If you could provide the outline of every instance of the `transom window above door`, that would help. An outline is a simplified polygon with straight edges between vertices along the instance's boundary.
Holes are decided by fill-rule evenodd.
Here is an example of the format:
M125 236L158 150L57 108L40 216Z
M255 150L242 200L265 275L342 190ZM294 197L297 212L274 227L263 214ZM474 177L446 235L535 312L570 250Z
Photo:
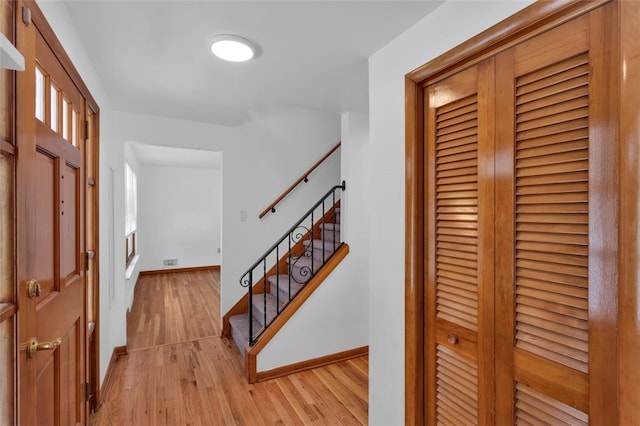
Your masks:
M48 74L38 66L36 66L35 117L68 142L77 147L80 135L78 127L80 125L79 114L80 109L78 105L74 105Z

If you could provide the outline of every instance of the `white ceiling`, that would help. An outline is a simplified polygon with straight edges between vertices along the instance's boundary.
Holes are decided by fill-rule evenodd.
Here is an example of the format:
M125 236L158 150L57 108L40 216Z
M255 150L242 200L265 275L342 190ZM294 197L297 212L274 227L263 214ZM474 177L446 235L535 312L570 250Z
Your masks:
M137 0L127 1L105 0L65 0L65 3L115 109L125 111L228 125L238 125L253 106L275 103L300 106L338 113L346 111L368 113L368 57L440 5L443 1L364 1L360 0L342 1L233 1ZM248 63L229 63L214 57L209 50L209 41L214 35L230 33L243 36L260 46L260 56Z

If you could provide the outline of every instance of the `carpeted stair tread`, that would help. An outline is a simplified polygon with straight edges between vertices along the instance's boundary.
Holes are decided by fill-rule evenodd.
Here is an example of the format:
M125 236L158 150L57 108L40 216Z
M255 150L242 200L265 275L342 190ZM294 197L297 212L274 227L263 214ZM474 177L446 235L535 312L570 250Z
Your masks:
M305 247L305 254L301 256L292 256L285 259L289 265L290 275L284 274L270 276L266 278L270 284L270 290L266 296L262 293L253 295L252 317L252 329L254 338L264 329L265 315L265 296L266 298L266 324L271 323L278 313L278 302L282 309L287 302L295 296L341 245L340 227L341 209L338 207L333 209L335 223L319 223L320 239L302 241ZM241 353L244 354L244 348L249 340L249 312L229 317L231 334ZM313 267L313 274L310 272Z
M325 223L320 225L320 234L322 239L326 241L332 242L334 241L339 242L341 241L340 234L340 224Z
M291 299L304 287L304 284L295 282L292 278L291 281L289 275L285 274L279 275L273 275L268 277L268 281L270 282L270 293L275 297L279 291L278 300L281 306L289 301L289 286L291 290Z
M249 313L244 313L242 314L236 315L229 317L229 322L231 326L231 334L234 341L242 354L244 354L244 347L249 341ZM254 338L263 327L254 316L253 321L253 334Z
M322 229L327 231L331 230L330 231L336 230L338 233L340 229L340 223L324 223L319 225L320 229Z
M313 246L314 251L319 250L329 251L332 252L336 250L339 246L339 242L330 241L319 239L315 239L311 240L306 240L302 243L309 249Z
M270 323L276 315L277 313L276 297L270 293L262 293L258 294L253 294L253 316L257 319L260 324L265 324L265 298L266 300L266 324Z
M302 256L297 257L293 257L286 259L289 264L292 277L292 280L301 284L309 281L312 275L311 272L313 267L313 272L316 274L323 264L322 257L314 257L312 262L312 257Z
M286 259L287 263L289 263L292 268L306 268L310 269L313 265L315 272L323 265L323 261L322 256L313 256L313 260L311 256L299 256L295 257L291 257Z

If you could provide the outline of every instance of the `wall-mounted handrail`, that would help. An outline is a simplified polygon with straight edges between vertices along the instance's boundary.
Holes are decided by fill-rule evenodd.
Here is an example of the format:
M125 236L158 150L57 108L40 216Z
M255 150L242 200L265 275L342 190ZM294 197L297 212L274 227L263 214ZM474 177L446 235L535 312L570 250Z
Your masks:
M341 142L338 143L318 161L312 166L295 182L288 188L258 216L261 220L265 216L270 212L275 213L275 206L280 202L298 185L303 182L307 182L309 174L310 174L334 152L341 146Z

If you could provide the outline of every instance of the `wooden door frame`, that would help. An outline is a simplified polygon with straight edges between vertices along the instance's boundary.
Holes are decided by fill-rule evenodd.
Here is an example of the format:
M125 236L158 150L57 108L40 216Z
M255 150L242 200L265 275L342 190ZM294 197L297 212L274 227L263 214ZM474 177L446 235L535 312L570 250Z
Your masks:
M426 420L424 400L427 385L424 348L426 331L424 324L426 304L424 274L427 263L425 257L426 220L424 206L425 153L424 148L424 87L509 48L526 39L530 38L601 6L612 0L555 0L535 3L413 71L405 76L405 130L406 134L405 155L406 170L405 183L405 367L405 425L423 425ZM622 280L618 297L620 301L619 318L628 321L620 340L620 353L629 368L640 355L640 343L632 336L638 336L640 328L632 319L637 317L640 307L626 301L636 299L638 292L638 274L636 270L640 245L637 233L639 218L637 200L640 190L638 182L640 161L637 146L640 132L637 117L640 106L636 98L633 104L620 105L620 124L629 130L620 134L620 145L625 152L637 153L630 156L621 155L621 167L626 176L632 177L620 200L620 276ZM620 24L621 41L628 44L621 52L621 59L627 59L626 78L621 80L621 89L625 93L637 93L640 77L640 61L636 59L640 44L633 35L637 28L640 12L626 1L621 1ZM631 414L627 412L640 404L640 392L631 384L640 380L640 372L625 379L620 371L620 419L629 419Z
M34 0L20 0L15 3L13 18L13 24L17 31L17 25L35 25L37 29L42 35L71 80L85 100L85 112L91 110L94 114L95 125L93 130L94 144L94 160L97 174L94 178L96 194L94 208L96 213L94 235L96 247L95 264L96 271L95 280L96 289L93 302L96 321L94 335L97 340L97 345L92 349L93 353L88 356L95 356L95 375L99 378L100 337L99 308L99 257L98 253L99 247L99 186L98 182L99 160L99 107L53 30L47 21L42 11ZM15 406L16 410L15 417L19 419L20 396L19 391L19 386L16 386ZM24 6L30 10L30 23L24 22L23 11ZM23 128L18 121L22 116L17 112L14 116L14 125L16 129ZM95 396L94 405L100 400L99 389ZM25 53L25 61L34 61L35 57L28 57ZM86 216L86 209L84 204L81 208L82 214ZM19 284L16 280L14 289L17 294ZM14 364L17 369L17 358L14 358ZM21 342L16 340L15 344L17 348ZM23 119L34 119L30 115ZM16 373L16 380L19 380L20 375ZM15 332L16 339L18 339L19 333ZM15 91L13 95L15 99L17 95ZM85 142L88 135L84 135ZM85 116L82 121L87 121ZM20 136L16 132L16 137Z
M93 262L94 286L93 299L87 302L93 304L94 326L92 336L89 335L89 330L87 330L87 380L89 384L88 391L92 397L89 401L89 410L96 412L102 403L102 398L100 378L100 262L99 249L100 245L99 236L99 204L100 190L99 180L100 168L99 153L100 141L99 137L100 133L100 119L99 108L95 105L90 104L87 100L87 110L91 111L93 115L93 127L87 125L86 129L90 134L85 135L85 144L87 139L93 140L93 158L89 159L94 163L95 176L87 176L87 186L92 179L95 193L93 210L94 214L93 227L93 239L95 248ZM93 346L89 344L93 337ZM92 383L92 379L97 380ZM87 234L89 230L84 233Z

